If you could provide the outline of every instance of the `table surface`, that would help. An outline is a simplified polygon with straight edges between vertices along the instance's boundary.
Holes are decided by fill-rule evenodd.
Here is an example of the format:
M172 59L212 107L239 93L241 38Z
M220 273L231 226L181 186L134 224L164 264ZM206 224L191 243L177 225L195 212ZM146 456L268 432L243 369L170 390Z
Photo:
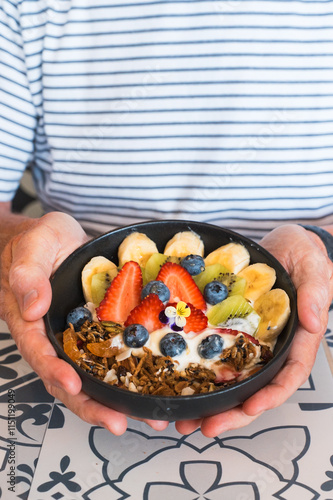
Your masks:
M155 432L145 424L130 419L127 432L122 437L115 437L103 428L92 426L82 421L46 392L41 381L19 354L5 324L0 321L0 435L1 439L0 498L6 499L17 498L24 500L73 500L77 499L102 500L124 499L173 500L217 499L232 500L265 500L275 498L288 500L333 499L333 382L332 378L333 342L333 308L331 308L326 339L320 347L315 365L307 382L282 406L266 413L245 428L225 433L214 439L204 438L199 430L188 436L179 435L172 423L164 432ZM12 490L10 481L15 475L16 483ZM12 421L13 408L15 408L15 425Z

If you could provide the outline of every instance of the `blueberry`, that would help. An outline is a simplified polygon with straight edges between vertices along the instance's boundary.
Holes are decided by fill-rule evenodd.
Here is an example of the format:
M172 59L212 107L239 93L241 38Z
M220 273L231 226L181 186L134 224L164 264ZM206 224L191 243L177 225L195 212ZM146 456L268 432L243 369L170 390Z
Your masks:
M215 280L205 285L204 292L203 294L206 301L210 304L214 305L226 299L228 295L228 290L227 286L218 281Z
M199 274L205 270L205 264L203 259L201 256L197 255L190 254L183 258L180 263L182 267L186 269L189 273L190 275L195 276Z
M123 336L124 342L128 347L137 348L142 347L147 341L149 337L149 334L147 330L143 325L139 324L131 324L124 329Z
M221 353L223 349L223 340L221 336L217 334L213 334L208 336L199 344L198 348L198 352L201 357L208 359L210 359Z
M71 323L76 331L79 331L81 327L84 323L87 320L92 321L92 316L91 312L85 307L81 306L74 309L68 313L66 320L68 325Z
M186 343L183 337L179 334L175 332L170 332L165 335L160 341L160 350L163 355L173 357L181 354L186 348Z
M141 299L143 299L148 295L152 293L157 294L159 298L162 302L167 302L170 298L170 292L167 286L161 281L150 281L142 290L141 295Z

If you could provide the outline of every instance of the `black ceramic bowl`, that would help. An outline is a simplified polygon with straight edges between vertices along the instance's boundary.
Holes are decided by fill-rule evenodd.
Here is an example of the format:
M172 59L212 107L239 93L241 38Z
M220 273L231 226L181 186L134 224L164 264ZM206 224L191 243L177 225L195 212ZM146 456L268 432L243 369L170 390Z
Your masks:
M71 364L81 377L84 391L94 399L120 412L136 417L171 421L175 420L194 419L216 414L236 406L244 401L271 381L280 369L285 361L293 339L297 323L296 296L294 287L287 272L271 254L254 242L232 231L208 224L189 221L168 220L141 223L115 230L100 236L79 248L66 259L55 273L51 281L53 294L51 306L45 318L47 334L59 356ZM176 232L193 229L204 241L206 255L218 247L232 241L241 243L250 251L251 263L262 262L276 269L277 278L275 287L284 289L289 296L291 305L291 314L285 329L279 336L274 352L274 358L258 372L245 380L220 391L197 395L171 397L143 395L115 387L101 381L81 369L65 354L56 334L66 329L66 317L69 311L84 302L81 284L81 271L84 266L93 256L102 255L117 264L117 251L120 244L127 235L135 231L143 232L155 242L161 253L167 242Z

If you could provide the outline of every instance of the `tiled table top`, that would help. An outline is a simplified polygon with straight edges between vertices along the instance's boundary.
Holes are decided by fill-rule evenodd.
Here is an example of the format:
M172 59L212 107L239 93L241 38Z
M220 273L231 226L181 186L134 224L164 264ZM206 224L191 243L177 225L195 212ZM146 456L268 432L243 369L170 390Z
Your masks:
M310 379L283 406L266 413L246 428L226 433L214 439L204 438L198 430L189 436L181 436L171 424L167 430L160 433L139 422L130 419L128 431L122 437L115 437L103 429L86 424L46 393L40 380L21 357L9 335L5 324L0 322L0 465L0 498L8 500L12 498L35 500L107 500L120 499L175 500L214 499L233 500L266 500L275 498L288 500L333 499L333 384L331 368L333 348L333 310L331 310L325 345L321 346ZM11 488L11 480L15 474L16 484ZM15 426L11 421L15 407Z

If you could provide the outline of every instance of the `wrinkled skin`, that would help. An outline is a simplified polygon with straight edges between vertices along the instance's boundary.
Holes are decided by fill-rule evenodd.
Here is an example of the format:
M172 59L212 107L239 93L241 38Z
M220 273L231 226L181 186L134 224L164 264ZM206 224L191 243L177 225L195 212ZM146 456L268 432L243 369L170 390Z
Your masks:
M2 253L1 268L0 315L7 323L22 355L41 378L50 394L61 400L69 409L90 424L102 426L118 436L126 431L127 424L126 416L104 406L93 400L81 391L81 380L73 368L64 361L58 358L46 335L42 318L49 308L51 297L49 277L72 251L88 239L79 224L68 215L56 212L46 215L38 220L27 219L21 225L19 234L10 239ZM290 274L296 287L298 296L298 311L300 324L286 364L271 383L247 400L243 405L218 415L200 420L177 422L176 427L180 433L187 434L200 426L203 434L211 438L225 431L245 426L267 410L279 406L305 382L313 366L318 348L327 326L328 310L333 294L333 264L328 260L325 248L317 236L296 225L285 225L278 228L266 236L261 243L265 248L275 255ZM147 424L157 430L166 429L168 422L144 420Z

